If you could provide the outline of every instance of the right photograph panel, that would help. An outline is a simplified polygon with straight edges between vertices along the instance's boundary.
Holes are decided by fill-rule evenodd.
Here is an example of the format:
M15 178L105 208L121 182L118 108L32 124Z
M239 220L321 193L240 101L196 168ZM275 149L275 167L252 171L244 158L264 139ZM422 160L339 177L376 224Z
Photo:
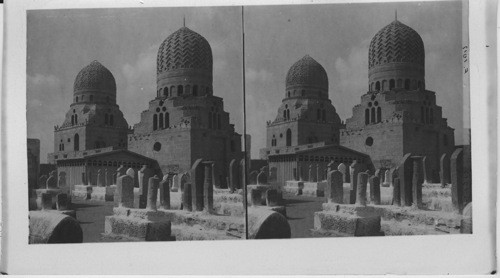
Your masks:
M251 156L247 167L248 235L249 239L417 235L446 235L472 232L472 201L469 102L467 60L468 39L466 2L455 1L433 2L259 6L243 7L244 27L247 155Z

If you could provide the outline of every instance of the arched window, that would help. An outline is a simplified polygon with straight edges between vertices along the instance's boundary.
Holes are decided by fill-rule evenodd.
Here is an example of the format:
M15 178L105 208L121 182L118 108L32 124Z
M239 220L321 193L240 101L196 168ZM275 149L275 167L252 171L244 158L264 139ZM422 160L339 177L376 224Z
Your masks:
M108 115L106 112L104 121L107 126L108 122Z
M90 95L90 102L93 102L93 95Z
M71 125L74 125L74 115L72 115L71 118Z
M425 117L424 108L425 107L421 106L421 123L425 123Z
M79 149L79 136L80 135L76 134L74 136L74 151L78 151Z
M79 124L78 123L78 117L75 113L75 125Z
M185 93L189 95L190 93L190 89L191 89L190 85L186 85L186 86L185 90L186 88Z
M164 118L163 117L163 113L160 113L159 116L159 129L163 129L164 128L163 126L163 122Z
M158 126L158 118L157 114L154 114L153 119L153 130L157 130Z
M405 83L404 88L408 90L410 89L410 79L405 79Z
M365 111L365 125L368 125L370 122L370 110L368 107Z
M177 90L178 90L177 95L180 96L183 94L183 86L182 85L178 85Z
M111 126L115 125L114 124L114 116L112 115L108 116L110 117L110 120L109 121Z
M175 91L176 93L175 88L175 86L171 86L170 89L170 96L173 97L175 96Z
M292 137L292 133L290 129L287 129L286 134L286 146L291 146Z
M75 103L76 102L78 102L78 97L77 95Z
M286 114L287 116L286 109L284 109L283 112L283 117L285 121L287 118Z
M383 80L382 83L382 90L385 91L388 89L387 84L387 80Z
M286 110L287 114L286 117L287 115L287 120L290 120L290 110L288 109Z
M391 79L389 83L389 89L391 90L395 88L395 80L393 79Z
M167 111L165 114L165 119L164 126L165 128L169 128L170 124L169 126L169 114Z
M382 119L382 114L381 107L378 107L377 110L377 122L380 123Z
M323 109L322 114L322 119L325 123L326 119L326 110Z
M397 88L402 88L403 87L402 83L402 79L398 79L397 82Z
M164 87L166 88L163 88L163 95L166 97L168 97L168 87Z
M195 85L193 87L193 94L192 92L193 96L197 96L198 92L198 87L199 86Z
M209 128L212 128L212 112L207 113L209 114L208 119L209 124Z
M377 91L380 91L380 83L381 82L377 81L375 86Z
M375 115L376 111L375 112L375 107L372 107L371 110L371 123L375 123L376 119Z

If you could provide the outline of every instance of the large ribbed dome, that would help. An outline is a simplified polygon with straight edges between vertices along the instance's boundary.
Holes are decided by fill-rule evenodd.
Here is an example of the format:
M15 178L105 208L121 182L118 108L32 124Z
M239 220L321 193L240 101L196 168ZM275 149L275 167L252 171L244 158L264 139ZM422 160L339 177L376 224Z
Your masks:
M316 87L320 88L324 90L328 90L328 79L327 74L325 70L318 62L308 55L306 55L298 61L292 65L287 74L286 79L286 85L287 89L294 86L309 86Z
M114 77L112 73L98 61L94 60L94 61L80 71L77 76L74 83L74 93L85 91L92 91L109 93L116 94L116 85Z
M371 41L369 51L369 69L389 63L397 63L399 62L415 64L419 66L424 67L425 60L424 45L421 37L416 31L395 19L393 22L383 28L375 35Z
M166 38L160 46L157 55L157 74L167 71L181 69L193 69L206 70L211 72L213 61L211 48L207 40L202 36L186 27L183 27L178 30Z

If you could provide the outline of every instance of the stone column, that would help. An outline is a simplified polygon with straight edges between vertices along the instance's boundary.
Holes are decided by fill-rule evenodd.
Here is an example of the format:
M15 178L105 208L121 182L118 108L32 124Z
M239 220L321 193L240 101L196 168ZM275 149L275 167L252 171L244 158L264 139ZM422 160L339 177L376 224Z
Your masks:
M213 171L212 164L213 166L213 162L209 161L210 162L204 162L204 190L203 194L204 200L204 211L210 213L214 212L213 211L213 179L212 175Z
M229 183L230 183L229 187L231 188L231 192L234 192L235 189L239 188L238 183L239 180L238 175L237 163L236 159L232 159L229 165Z
M369 181L370 183L370 198L371 204L378 205L380 205L381 201L380 192L380 178L377 176L372 176Z
M191 211L193 210L192 205L192 195L191 197L192 191L192 187L190 183L185 183L184 187L184 191L182 193L182 202L183 210L187 211Z
M192 205L193 211L203 211L204 207L203 189L204 187L204 168L202 164L203 159L197 159L190 171L191 187L192 193L191 191Z
M159 179L156 175L153 177L149 178L148 185L148 191L147 204L146 209L156 211L157 209L157 198L159 183Z
M430 164L429 160L427 156L424 156L422 159L422 166L423 178L425 183L428 184L432 182L432 174L430 168Z
M413 168L412 189L412 205L417 208L421 209L422 207L422 180L423 182L422 175L422 169L421 165L422 161L422 157L412 157L413 161Z
M212 181L214 189L215 188L220 188L220 182L218 181L218 177L216 173L216 169L215 167L216 165L214 161L211 166L212 174L211 172L212 177Z
M360 171L360 165L355 159L354 161L350 166L349 170L350 176L350 204L354 204L356 200L357 192L356 194L358 182L358 175Z
M343 176L341 172L337 170L332 170L334 171L329 171L327 175L327 180L326 193L327 201L342 204L343 202Z
M366 200L366 195L368 178L369 174L365 172L361 172L359 173L358 174L357 180L358 182L357 186L356 201L356 205L359 205L366 206L367 201Z
M464 202L464 172L463 153L463 149L459 148L454 151L451 156L450 162L451 176L451 190L453 210L458 213L462 213L462 211L465 205Z
M170 190L168 180L168 175L164 175L163 179L162 180L159 184L160 198L160 207L167 210L171 208L170 203ZM180 179L179 177L179 181L180 183Z
M442 187L445 187L447 183L450 183L450 160L448 154L445 153L441 156L440 161L440 182Z

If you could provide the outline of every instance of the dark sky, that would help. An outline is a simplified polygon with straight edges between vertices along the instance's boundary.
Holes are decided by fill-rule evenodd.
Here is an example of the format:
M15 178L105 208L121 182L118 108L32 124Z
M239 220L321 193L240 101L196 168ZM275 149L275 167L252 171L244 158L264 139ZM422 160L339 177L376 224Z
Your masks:
M358 103L368 87L368 45L376 32L394 20L394 11L398 10L398 20L416 30L424 41L426 56L426 88L436 92L438 105L443 106L443 112L450 126L455 128L456 143L461 143L463 123L461 73L461 2L432 2L417 3L293 5L279 6L245 6L247 132L252 136L252 157L257 159L259 149L265 147L266 121L274 119L285 92L285 76L290 66L308 53L325 68L329 77L330 97L342 120L352 116L352 107ZM117 82L117 101L130 126L137 123L141 113L156 93L156 56L159 45L170 34L181 27L185 16L186 26L204 36L211 45L214 59L214 94L224 99L225 108L239 133L243 132L242 82L241 7L209 7L205 8L169 8L50 10L28 12L27 107L28 137L41 139L41 161L46 161L46 154L53 151L53 126L61 124L72 100L74 78L82 68L97 59L112 72Z

